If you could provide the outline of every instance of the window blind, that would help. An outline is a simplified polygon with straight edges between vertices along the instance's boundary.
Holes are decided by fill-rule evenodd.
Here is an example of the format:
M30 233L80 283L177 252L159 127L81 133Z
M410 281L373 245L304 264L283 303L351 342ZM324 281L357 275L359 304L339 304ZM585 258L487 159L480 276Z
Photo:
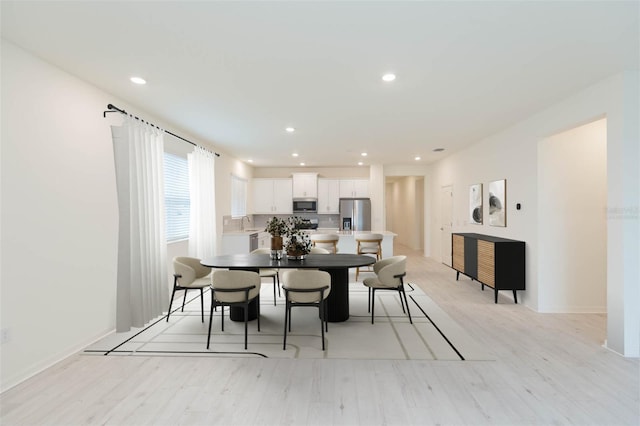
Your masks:
M247 192L247 181L239 177L232 175L231 178L231 213L232 217L241 217L247 214L246 204Z
M189 232L190 202L188 163L186 158L165 152L164 157L165 189L166 231L167 241L174 241L189 238Z

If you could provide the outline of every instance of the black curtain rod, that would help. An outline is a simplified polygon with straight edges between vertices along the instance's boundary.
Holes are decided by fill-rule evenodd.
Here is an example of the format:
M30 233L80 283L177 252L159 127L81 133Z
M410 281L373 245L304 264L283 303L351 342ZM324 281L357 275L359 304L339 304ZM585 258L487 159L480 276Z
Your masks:
M152 126L162 130L166 133L171 135L188 143L195 146L199 146L197 144L184 138L169 131L161 128L151 123L136 116L132 115L124 110L117 107L112 104L107 104L107 110L103 112L103 118L106 118L106 113L118 112L124 114L129 115L136 119L146 123ZM213 153L219 158L220 154L215 152Z

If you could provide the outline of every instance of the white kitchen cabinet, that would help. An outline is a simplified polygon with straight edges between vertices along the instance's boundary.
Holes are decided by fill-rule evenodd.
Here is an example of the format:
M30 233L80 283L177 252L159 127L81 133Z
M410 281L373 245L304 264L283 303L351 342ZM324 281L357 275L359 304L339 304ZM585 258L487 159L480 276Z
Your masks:
M317 173L292 173L293 180L293 198L318 198L318 182Z
M318 181L318 202L317 206L318 210L318 214L339 214L340 183L339 179L326 179L320 178Z
M365 179L340 179L340 198L369 198L369 180Z
M258 178L252 180L252 190L253 214L292 214L292 179L276 179Z
M223 234L222 243L222 255L239 254L246 254L250 252L251 246L251 234L247 233L235 233L231 234Z

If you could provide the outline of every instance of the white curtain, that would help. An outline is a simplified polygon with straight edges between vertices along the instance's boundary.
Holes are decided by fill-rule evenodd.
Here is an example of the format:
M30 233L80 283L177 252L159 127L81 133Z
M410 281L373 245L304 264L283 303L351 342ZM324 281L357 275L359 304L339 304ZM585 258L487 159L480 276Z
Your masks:
M128 331L132 327L142 327L151 320L163 314L169 299L167 277L164 194L163 151L163 131L131 117L127 117L122 127L112 127L119 210L118 266L116 312L116 332Z
M196 147L192 154L188 154L189 179L190 191L190 213L189 256L202 259L214 256L216 249L216 222L215 199L215 154L201 147Z

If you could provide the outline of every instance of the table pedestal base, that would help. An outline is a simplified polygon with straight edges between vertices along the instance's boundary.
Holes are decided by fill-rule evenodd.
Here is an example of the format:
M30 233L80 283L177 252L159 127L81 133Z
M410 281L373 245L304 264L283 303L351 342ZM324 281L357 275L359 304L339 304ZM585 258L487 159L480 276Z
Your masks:
M232 321L244 322L244 307L240 306L231 306L229 311L231 312L229 316ZM258 311L257 307L259 302L259 296L249 303L249 307L248 318L249 321L257 319Z
M327 322L342 322L348 320L349 316L349 282L348 278L349 268L342 268L340 269L330 269L324 270L331 275L331 291L326 301L327 303Z

